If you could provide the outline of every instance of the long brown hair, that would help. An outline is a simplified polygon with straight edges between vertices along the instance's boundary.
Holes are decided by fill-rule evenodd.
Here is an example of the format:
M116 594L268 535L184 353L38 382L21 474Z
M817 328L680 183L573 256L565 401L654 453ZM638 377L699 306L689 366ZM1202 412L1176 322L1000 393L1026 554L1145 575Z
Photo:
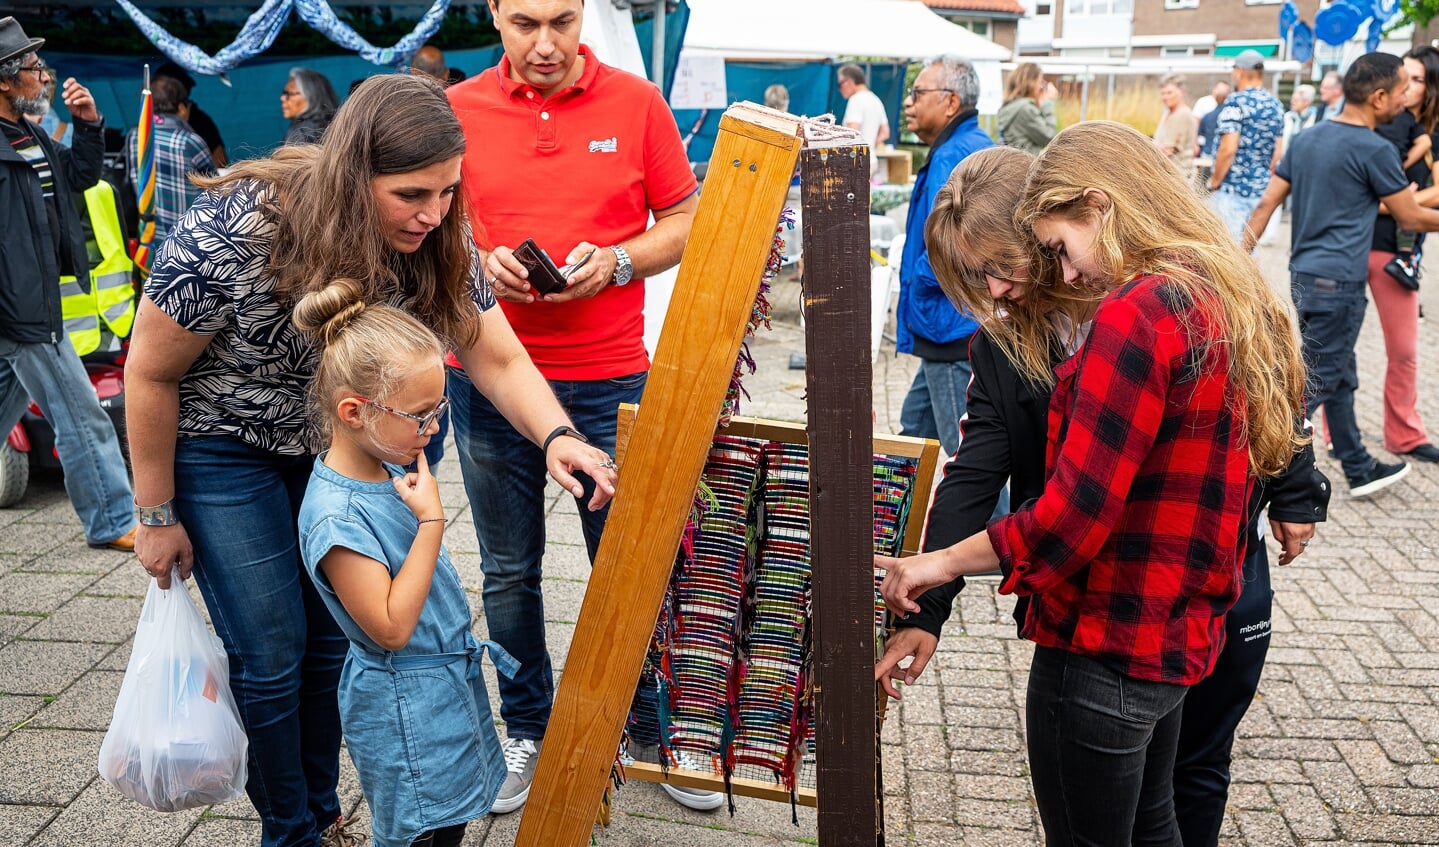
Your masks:
M1034 97L1035 90L1044 79L1042 67L1034 63L1022 63L1014 69L1007 80L1003 103L1007 103L1016 99Z
M463 155L466 143L459 122L439 85L420 76L387 73L366 79L338 111L319 145L282 146L268 157L242 162L223 177L193 179L202 189L231 190L239 182L258 181L273 187L266 207L278 224L268 270L275 278L275 296L289 306L305 293L319 290L338 277L362 281L366 303L398 302L452 343L466 346L474 341L479 325L469 289L475 255L463 187L456 193L449 213L412 254L397 253L385 238L371 186L373 176L408 173Z
M1027 174L1036 157L1014 147L993 147L972 154L964 159L937 194L926 227L926 247L937 281L950 300L975 316L1023 378L1039 389L1054 386L1053 355L1066 345L1050 315L1063 313L1074 327L1088 320L1099 298L1088 291L1055 284L1051 269L1037 262L1032 236L1014 224L1014 213L1021 202ZM987 290L964 281L981 279L987 267L1008 271L1027 270L1026 293L1021 302L997 302Z
M1246 428L1252 472L1266 477L1279 474L1308 439L1296 425L1303 415L1305 372L1295 331L1287 312L1254 262L1148 138L1123 124L1090 120L1061 131L1032 166L1024 198L1015 220L1027 229L1046 215L1098 221L1094 258L1113 288L1143 272L1164 276L1194 303L1202 318L1189 326L1211 326L1209 343L1228 345L1228 379L1243 407L1233 409ZM1099 188L1111 201L1100 209L1085 192Z

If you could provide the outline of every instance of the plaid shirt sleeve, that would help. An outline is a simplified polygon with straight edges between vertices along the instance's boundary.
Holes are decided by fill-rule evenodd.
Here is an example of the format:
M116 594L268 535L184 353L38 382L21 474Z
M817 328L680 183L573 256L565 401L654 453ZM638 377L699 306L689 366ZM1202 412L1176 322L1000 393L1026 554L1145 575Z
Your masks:
M1164 417L1172 359L1185 353L1180 333L1160 330L1132 300L1114 297L1099 310L1078 361L1067 421L1056 425L1055 418L1064 416L1064 410L1051 410L1051 476L1044 493L1033 505L991 525L989 532L1006 573L1000 591L1024 594L1044 593L1096 558L1118 521L1136 474L1150 452Z

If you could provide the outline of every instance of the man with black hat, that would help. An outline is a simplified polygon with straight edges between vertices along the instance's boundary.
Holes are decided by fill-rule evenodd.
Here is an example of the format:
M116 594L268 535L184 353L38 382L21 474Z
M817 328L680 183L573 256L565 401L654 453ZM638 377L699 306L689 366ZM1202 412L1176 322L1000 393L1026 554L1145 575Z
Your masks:
M72 193L85 190L99 181L103 155L102 120L90 92L73 78L64 80L61 96L74 121L72 148L59 147L24 114L44 114L50 106L44 90L50 71L36 52L45 41L27 37L15 17L0 18L0 213L0 235L6 247L0 255L0 431L10 430L33 398L53 426L67 490L91 546L133 551L136 525L132 510L132 491L115 431L64 328L61 307L61 277L72 277L81 290L90 289L89 262L79 214L71 200Z
M1215 131L1220 138L1208 187L1211 192L1210 203L1237 241L1243 239L1245 225L1264 192L1280 153L1278 142L1283 130L1284 110L1279 100L1263 87L1263 56L1256 50L1244 50L1235 59L1232 71L1234 91L1221 108Z

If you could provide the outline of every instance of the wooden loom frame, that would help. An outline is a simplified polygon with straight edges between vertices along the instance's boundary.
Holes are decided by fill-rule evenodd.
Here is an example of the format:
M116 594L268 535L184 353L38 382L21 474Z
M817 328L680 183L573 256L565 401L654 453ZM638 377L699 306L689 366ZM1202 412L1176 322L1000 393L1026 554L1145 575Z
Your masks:
M813 578L816 657L816 775L820 841L827 847L884 844L874 661L872 558L873 506L868 217L869 151L855 131L831 126L823 133L796 117L742 102L723 115L698 210L646 386L643 414L636 417L606 527L592 570L516 842L517 847L579 847L590 838L695 491L703 469L796 162L800 164L804 220L808 402L813 413L806 428L810 452L811 559L841 574L865 573L865 580ZM684 774L671 770L671 782L691 785Z
M920 550L929 497L938 463L940 446L937 441L902 436L874 435L872 454L918 459L909 510L900 538L900 556L916 555ZM625 766L627 778L654 783L669 783L684 787L723 792L727 789L724 779L720 774L670 767L666 769L655 763L637 761ZM735 415L728 426L715 434L793 444L808 444L808 432L804 424ZM728 787L735 795L789 803L792 793L781 784L732 775ZM620 405L616 444L616 460L622 462L639 407L629 403ZM793 797L800 806L818 807L817 789L798 787ZM872 577L872 571L864 571L864 583Z

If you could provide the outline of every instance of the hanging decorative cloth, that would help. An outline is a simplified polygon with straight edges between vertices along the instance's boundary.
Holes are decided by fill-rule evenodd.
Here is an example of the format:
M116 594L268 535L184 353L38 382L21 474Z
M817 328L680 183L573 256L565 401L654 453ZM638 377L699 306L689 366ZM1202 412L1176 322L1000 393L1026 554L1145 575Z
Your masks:
M410 58L439 28L452 0L436 0L411 33L403 37L393 47L378 48L337 17L326 0L294 0L295 8L302 20L337 44L353 51L374 64L395 67L408 63Z
M402 65L439 29L452 0L436 0L411 33L403 37L392 47L378 49L337 17L326 0L267 0L262 7L250 16L232 43L211 57L198 47L170 34L128 0L116 0L141 31L162 53L192 73L222 76L229 70L265 51L271 46L286 22L293 7L305 22L335 43L354 51L374 64L395 67Z
M166 31L127 0L116 0L145 36L165 55L190 72L212 75L221 75L270 47L288 18L294 0L266 0L263 6L249 17L232 44L224 48L212 57L196 46L177 38Z

